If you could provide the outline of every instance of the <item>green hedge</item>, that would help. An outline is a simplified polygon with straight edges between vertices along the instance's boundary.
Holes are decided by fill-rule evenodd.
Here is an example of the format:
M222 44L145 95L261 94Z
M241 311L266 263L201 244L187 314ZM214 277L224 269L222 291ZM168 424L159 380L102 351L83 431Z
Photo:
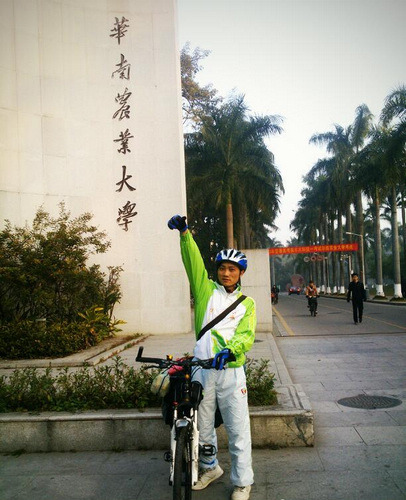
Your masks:
M87 367L76 370L63 369L55 372L48 368L44 370L34 368L16 369L9 378L5 376L0 377L0 412L29 411L69 411L157 407L161 406L161 399L151 393L150 388L152 381L157 374L157 370L146 370L142 367L137 370L124 364L120 357L116 357L114 365L93 368ZM274 374L269 372L269 360L256 361L250 360L247 367L247 381L249 405L271 405L277 402L276 393L274 389Z
M45 324L38 322L26 320L24 321L0 325L0 358L13 359L28 359L53 357L63 357L97 344L107 336L105 330L90 328L86 322L59 323Z

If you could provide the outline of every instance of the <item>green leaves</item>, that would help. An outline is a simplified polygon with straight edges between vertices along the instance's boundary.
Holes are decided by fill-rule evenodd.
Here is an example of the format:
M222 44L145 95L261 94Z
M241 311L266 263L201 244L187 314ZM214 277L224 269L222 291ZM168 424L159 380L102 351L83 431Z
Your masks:
M111 317L114 304L121 298L118 279L122 269L118 267L109 267L107 276L97 265L87 266L89 255L106 252L110 245L105 233L100 231L90 223L92 216L89 212L72 219L61 202L58 216L53 218L41 208L37 211L31 227L14 227L7 221L4 229L0 233L0 322L31 320L45 317L49 321L77 321L78 313L95 305L103 307L105 313Z
M86 265L90 254L106 252L110 245L105 233L90 224L93 215L86 213L73 219L61 202L58 216L54 219L40 207L37 212L31 227L12 227L9 221L0 233L0 356L11 359L64 356L98 343L118 331L118 325L124 322L113 319L113 309L121 297L119 278L123 268L110 266L107 273L102 272L99 265Z
M189 221L196 222L193 228L199 233L205 230L201 220L207 218L214 218L221 224L224 234L227 224L228 246L234 246L230 240L238 234L238 247L247 248L263 246L268 230L265 225L272 226L279 210L279 197L283 190L282 176L274 163L274 157L265 145L265 136L282 132L281 124L282 120L280 116L249 116L247 106L244 101L244 96L234 96L220 106L213 108L203 119L198 132L185 135L186 172L187 176ZM221 242L216 239L214 243L221 248ZM205 247L200 248L205 254ZM199 241L199 234L195 235Z
M105 338L113 336L118 329L117 325L121 324L121 321L111 320L106 316L92 319L87 318L83 321L67 322L57 322L49 323L45 321L33 321L25 320L17 322L11 322L0 325L0 357L7 359L29 359L53 357L53 358L64 357L98 344Z
M147 370L143 367L138 370L127 366L118 355L111 366L88 367L72 370L66 368L58 370L29 368L15 370L10 377L0 376L0 412L23 411L75 411L86 410L157 407L161 406L162 400L150 391L151 383L159 372L155 370ZM275 375L269 372L269 360L262 359L258 361L249 360L246 372L249 404L262 406L276 404L276 392L274 388Z
M265 359L256 360L248 359L246 370L248 397L249 404L253 406L262 406L273 405L277 403L277 394L274 389L275 375L269 371L269 360Z
M45 371L33 368L15 370L9 378L2 376L0 380L0 412L21 411L74 411L95 409L120 408L143 408L147 406L160 406L160 400L149 391L153 379L156 375L156 371L137 370L124 364L120 357L116 357L113 366L102 366L94 368L85 367L75 371L71 371L66 368L57 372L46 369Z

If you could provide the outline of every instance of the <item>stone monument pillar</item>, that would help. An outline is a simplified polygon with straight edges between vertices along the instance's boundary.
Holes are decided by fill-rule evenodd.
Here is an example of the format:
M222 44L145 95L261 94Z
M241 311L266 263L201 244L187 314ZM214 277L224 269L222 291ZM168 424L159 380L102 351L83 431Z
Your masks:
M121 279L123 298L115 310L115 316L128 322L124 330L145 333L185 332L191 329L188 285L179 254L179 238L165 226L169 216L186 211L181 105L180 65L176 28L176 0L62 0L58 1L0 0L0 225L6 219L19 226L31 220L41 205L52 214L58 213L58 203L63 200L73 217L87 211L94 214L93 222L108 233L113 245L101 262L103 266L122 265L124 269Z
M243 293L252 297L256 301L257 323L256 331L260 332L271 332L273 327L273 323L271 299L271 286L269 258L268 249L251 249L247 250L243 250L247 257L248 261L248 268L241 281Z

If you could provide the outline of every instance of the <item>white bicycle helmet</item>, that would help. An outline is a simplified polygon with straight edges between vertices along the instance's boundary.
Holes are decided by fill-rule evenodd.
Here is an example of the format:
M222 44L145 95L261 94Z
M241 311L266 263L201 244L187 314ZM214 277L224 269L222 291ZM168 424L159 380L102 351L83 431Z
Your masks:
M218 253L215 259L215 262L218 267L222 262L226 261L235 263L240 269L245 271L247 268L247 259L246 255L242 252L238 250L234 249L224 249Z

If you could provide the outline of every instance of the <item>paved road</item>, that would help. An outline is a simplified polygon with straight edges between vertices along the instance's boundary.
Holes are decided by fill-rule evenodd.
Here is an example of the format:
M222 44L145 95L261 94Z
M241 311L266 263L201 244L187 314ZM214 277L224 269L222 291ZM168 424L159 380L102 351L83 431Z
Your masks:
M319 314L315 319L308 314L306 298L302 296L288 296L282 294L276 310L283 336L277 338L277 343L293 381L301 384L310 399L314 411L316 442L312 457L317 456L322 461L323 471L312 470L309 474L314 478L315 484L321 481L327 489L318 488L321 498L314 492L309 498L353 499L406 498L406 307L369 303L365 303L365 316L362 324L353 325L351 305L344 301L325 298L319 299ZM372 410L348 408L338 403L340 399L356 396L361 394L390 397L404 401L401 405L391 409ZM285 498L306 498L299 493L288 489ZM289 477L298 485L300 476L290 472ZM335 481L341 477L339 486Z
M367 303L363 325L353 326L350 306L338 300L324 299L320 301L320 315L314 319L308 316L304 297L281 297L277 310L283 336L277 337L277 344L294 382L302 385L311 401L315 417L315 446L311 448L294 448L275 450L253 450L255 481L251 496L251 500L406 500L406 362L406 323L403 308ZM162 459L162 452L132 452L24 454L20 456L0 456L0 500L12 500L169 500L173 497L167 483L167 465ZM402 401L402 405L389 409L368 410L348 408L337 403L341 399L360 394L395 397ZM205 490L194 495L194 500L225 500L229 498L229 461L227 453L221 452L220 459L225 471L223 478Z
M310 316L307 306L307 298L303 295L288 295L286 293L279 296L279 302L275 309L276 317L282 314L282 335L327 335L392 334L401 334L406 333L406 305L381 304L376 302L364 302L363 324L354 325L352 314L352 304L343 299L323 298L318 298L318 314L315 318ZM290 328L285 328L287 323Z

